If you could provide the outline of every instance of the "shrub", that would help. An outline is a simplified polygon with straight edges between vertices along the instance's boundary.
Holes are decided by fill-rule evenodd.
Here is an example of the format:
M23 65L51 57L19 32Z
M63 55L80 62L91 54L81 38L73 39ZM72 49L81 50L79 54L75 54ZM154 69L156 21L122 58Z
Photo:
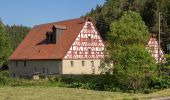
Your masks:
M149 88L152 89L160 89L169 88L170 86L170 76L159 76L161 77L156 77L152 79L148 85Z
M0 71L0 77L9 77L10 75L9 76L9 71Z
M61 78L61 82L65 84L66 84L67 87L76 88L90 89L94 90L107 91L113 91L120 90L116 88L115 85L116 82L114 80L114 76L112 75L78 75L76 76L62 76Z

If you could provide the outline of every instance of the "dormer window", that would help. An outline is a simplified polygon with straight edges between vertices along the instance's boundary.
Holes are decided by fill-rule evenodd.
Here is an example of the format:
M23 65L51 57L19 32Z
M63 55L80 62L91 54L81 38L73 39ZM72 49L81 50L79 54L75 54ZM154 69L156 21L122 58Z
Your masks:
M46 35L46 43L48 44L52 44L56 43L56 41L55 34L51 32L47 32Z
M50 33L48 31L46 34L46 42L47 44L50 43Z
M47 32L46 35L46 43L49 44L54 44L58 42L59 38L59 37L63 32L63 31L67 29L67 27L66 26L54 25L52 28L52 32Z

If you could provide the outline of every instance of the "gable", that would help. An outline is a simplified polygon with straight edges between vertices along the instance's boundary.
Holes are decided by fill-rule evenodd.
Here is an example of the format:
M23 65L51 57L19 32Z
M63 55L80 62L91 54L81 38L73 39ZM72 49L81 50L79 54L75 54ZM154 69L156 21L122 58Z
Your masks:
M64 59L102 59L104 56L103 49L104 51L104 44L102 39L100 35L96 29L92 22L87 20L85 24L80 32L77 36L75 40L71 46L69 50L65 56Z
M149 40L148 45L147 43L147 48L151 54L152 56L152 58L153 56L157 63L159 58L157 57L159 57L158 48L158 43L155 36L153 35ZM163 50L160 48L160 61L162 61L164 56Z

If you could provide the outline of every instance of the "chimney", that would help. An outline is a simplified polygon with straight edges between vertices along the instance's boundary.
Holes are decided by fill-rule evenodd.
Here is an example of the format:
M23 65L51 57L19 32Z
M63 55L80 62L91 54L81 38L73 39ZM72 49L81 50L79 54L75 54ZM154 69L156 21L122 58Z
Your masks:
M81 17L82 21L82 23L85 23L86 21L86 17Z

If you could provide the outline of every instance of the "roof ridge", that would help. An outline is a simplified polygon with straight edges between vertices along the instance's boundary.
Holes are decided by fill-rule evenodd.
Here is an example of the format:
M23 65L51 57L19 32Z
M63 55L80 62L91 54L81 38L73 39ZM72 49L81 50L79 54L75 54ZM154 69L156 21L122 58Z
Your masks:
M64 22L75 20L81 19L82 17L78 18L74 18L70 19L62 20L59 21L46 23L35 25L32 27L36 27L44 25L52 24Z

